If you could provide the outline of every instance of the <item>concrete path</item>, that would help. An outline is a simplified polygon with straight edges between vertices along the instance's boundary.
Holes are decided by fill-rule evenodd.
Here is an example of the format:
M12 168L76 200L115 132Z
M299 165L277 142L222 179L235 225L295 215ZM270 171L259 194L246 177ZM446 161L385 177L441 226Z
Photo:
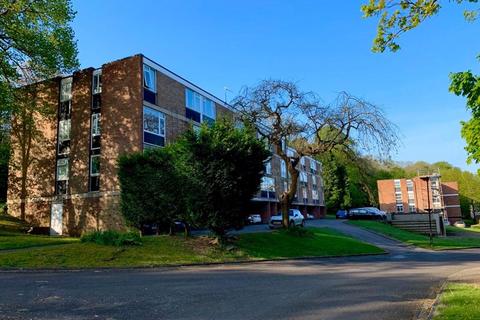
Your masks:
M412 248L361 229L332 220L309 221L313 225L331 227L385 248L390 251L390 255L288 261L195 267L167 268L136 270L96 270L72 272L0 272L0 319L214 319L333 319L362 320L415 319L422 306L434 298L438 289L447 278L470 271L479 272L480 250L447 251L437 252Z

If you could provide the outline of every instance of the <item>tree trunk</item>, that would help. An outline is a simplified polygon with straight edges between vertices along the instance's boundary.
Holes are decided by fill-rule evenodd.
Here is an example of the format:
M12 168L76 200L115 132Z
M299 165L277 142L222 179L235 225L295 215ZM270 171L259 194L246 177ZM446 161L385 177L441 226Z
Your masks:
M293 165L291 164L288 165L288 170L290 174L291 180L288 192L284 192L281 197L280 203L281 205L282 219L283 227L288 229L290 225L289 222L289 210L292 203L295 195L297 191L297 187L299 172L295 167L296 165L296 161Z
M25 221L26 217L26 207L27 189L26 185L27 175L27 169L22 168L21 179L20 201L20 219Z

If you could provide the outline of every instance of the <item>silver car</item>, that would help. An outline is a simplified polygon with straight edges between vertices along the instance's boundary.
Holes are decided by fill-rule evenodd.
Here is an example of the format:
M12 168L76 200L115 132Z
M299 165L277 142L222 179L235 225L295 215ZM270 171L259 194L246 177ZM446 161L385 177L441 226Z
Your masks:
M299 210L295 209L289 209L289 225L292 226L301 226L303 227L305 222L305 218L304 217ZM279 213L278 214L271 217L269 221L269 227L273 229L273 228L282 227L282 215L283 214Z

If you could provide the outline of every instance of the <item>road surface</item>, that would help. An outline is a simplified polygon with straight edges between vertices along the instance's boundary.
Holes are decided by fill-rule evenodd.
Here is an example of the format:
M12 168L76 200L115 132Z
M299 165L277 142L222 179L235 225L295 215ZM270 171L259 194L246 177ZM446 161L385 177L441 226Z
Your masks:
M434 252L405 246L364 230L332 220L309 221L310 225L332 227L389 250L389 255L342 258L327 258L227 265L131 270L98 270L51 272L0 272L0 319L236 319L337 319L360 320L415 319L422 305L434 298L440 286L450 276L469 273L480 265L480 249ZM254 226L253 231L263 226Z

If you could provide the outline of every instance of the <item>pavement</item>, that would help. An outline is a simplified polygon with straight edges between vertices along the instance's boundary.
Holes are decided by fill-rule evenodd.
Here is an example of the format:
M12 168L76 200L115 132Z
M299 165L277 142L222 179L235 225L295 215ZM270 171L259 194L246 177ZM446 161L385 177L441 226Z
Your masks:
M390 254L384 255L338 258L326 258L204 266L129 270L103 270L23 272L19 271L0 272L0 319L239 319L332 319L361 320L416 319L420 312L431 304L446 279L480 278L480 249L436 252L415 248L350 225L334 220L316 220L307 222L312 226L328 226L388 250ZM242 232L257 232L266 226L250 226Z

